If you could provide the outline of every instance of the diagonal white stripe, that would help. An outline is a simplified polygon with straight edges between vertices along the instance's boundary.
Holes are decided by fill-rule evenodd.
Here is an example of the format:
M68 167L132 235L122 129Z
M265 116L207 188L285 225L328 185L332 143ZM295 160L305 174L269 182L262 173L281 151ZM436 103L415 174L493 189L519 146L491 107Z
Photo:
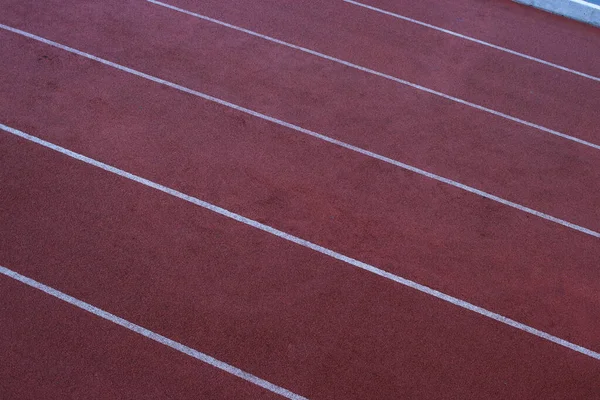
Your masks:
M72 305L125 328L143 336L201 361L258 386L289 399L298 400L306 400L306 398L285 389L208 355L140 326L71 296L0 265L0 274L2 274L48 294Z

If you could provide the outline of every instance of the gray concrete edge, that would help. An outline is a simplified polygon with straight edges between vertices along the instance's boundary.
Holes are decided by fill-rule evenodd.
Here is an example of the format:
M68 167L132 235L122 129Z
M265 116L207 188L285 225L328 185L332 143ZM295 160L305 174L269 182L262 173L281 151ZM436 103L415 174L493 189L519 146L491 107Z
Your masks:
M556 14L599 27L600 27L600 6L581 0L512 0L518 3L524 4Z

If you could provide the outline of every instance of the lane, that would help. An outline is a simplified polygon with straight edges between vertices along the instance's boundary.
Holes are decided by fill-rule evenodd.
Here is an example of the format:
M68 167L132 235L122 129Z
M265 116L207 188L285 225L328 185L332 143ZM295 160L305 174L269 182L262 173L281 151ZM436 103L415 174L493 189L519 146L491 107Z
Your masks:
M499 46L495 44L487 42L483 40L459 33L445 28L412 18L364 3L359 2L352 0L344 0L345 3L354 5L375 12L393 17L403 21L415 24L453 36L466 40L507 53L554 68L581 76L596 81L600 81L600 77L593 76L552 62L523 53L514 50L506 47Z
M124 22L119 21L122 8L121 4L112 9L115 18L129 30L135 27L141 31L136 34L116 30L130 39L125 46L122 40L116 41L102 31L91 36L83 35L81 46L101 47L100 54L183 84L253 108L346 141L375 152L413 165L594 230L600 229L600 189L595 184L600 178L600 155L596 151L565 143L562 139L545 137L534 130L523 130L516 125L495 124L485 115L464 112L459 106L444 104L403 91L377 80L333 66L329 63L307 59L301 54L258 42L259 48L246 46L248 39L245 35L219 36L231 33L201 24L194 18L185 18L185 25L172 23L173 17L169 10L160 10L160 19L145 13L142 26L136 13ZM7 79L8 91L21 91L18 80ZM204 37L212 39L198 43L189 37ZM7 68L14 69L15 61L6 60ZM145 7L146 13L156 9ZM110 24L110 33L117 27Z
M600 76L600 65L593 55L597 50L597 29L591 26L567 19L509 1L487 2L477 2L469 0L447 1L442 2L431 0L416 2L405 0L394 1L386 0L363 0L359 2L393 12L498 45L502 46L540 58L596 76Z
M12 179L3 192L2 248L1 262L26 275L181 342L260 375L312 398L388 398L400 394L430 398L442 392L451 397L472 398L540 397L548 398L589 397L598 390L597 376L600 371L600 362L576 353L357 270L235 222L63 156L16 137L3 135L0 140L5 166L1 174Z
M304 136L290 135L287 130L257 119L248 118L214 104L201 102L196 98L98 65L46 50L32 59L36 66L45 54L51 62L38 81L31 79L43 88L51 82L52 90L41 89L28 94L29 104L20 103L18 112L5 118L17 128L151 179L389 271L471 302L589 348L598 350L598 301L597 240L435 182ZM25 42L19 54L26 55L27 46L39 45ZM61 73L51 75L54 68Z
M260 399L278 399L282 398L258 387L135 334L7 277L0 275L0 352L0 394L2 398L15 400L36 398L53 399L114 399L133 398L156 399L192 398L231 399L247 398ZM1 253L3 259L6 250Z
M532 62L416 25L398 23L397 19L383 15L370 13L340 1L311 4L289 0L284 1L264 0L257 2L246 1L231 3L211 0L200 4L192 0L176 0L168 3L241 26L427 87L434 90L573 136L598 143L599 133L595 128L600 120L594 113L600 105L597 95L600 89L600 83ZM588 39L589 59L600 68L595 54L600 46L600 34L591 31Z

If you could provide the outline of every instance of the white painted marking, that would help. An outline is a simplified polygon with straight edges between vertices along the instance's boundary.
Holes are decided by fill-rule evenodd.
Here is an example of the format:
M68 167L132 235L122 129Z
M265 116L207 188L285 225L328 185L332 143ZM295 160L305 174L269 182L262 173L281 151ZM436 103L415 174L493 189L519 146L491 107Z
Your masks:
M97 316L121 326L154 341L192 357L212 366L235 376L286 398L296 400L306 400L306 398L292 392L233 366L159 334L117 316L41 283L0 265L0 274L4 275L48 294L63 301Z
M149 2L158 5L226 27L294 49L355 69L393 81L443 98L448 100L462 104L500 117L544 132L600 150L600 145L592 143L528 121L458 98L399 78L337 58L274 38L212 18L186 10L154 0L146 0Z
M519 210L569 228L595 237L600 238L600 233L541 212L480 190L401 162L315 132L298 126L232 103L144 73L55 42L23 31L0 24L1 28L87 58L117 69L181 91L222 105L253 116L313 137L338 146L390 164L466 191Z
M468 36L446 29L430 24L408 17L372 6L357 2L353 0L343 0L344 2L368 9L380 13L422 26L473 42L523 58L570 73L589 79L600 82L600 77L598 77L584 73L553 63L522 53L503 47Z
M353 266L442 300L520 330L593 358L600 360L600 353L588 349L493 312L465 301L378 268L285 232L194 197L117 168L36 137L16 129L0 124L0 129L68 156L133 181L209 210L226 217L325 255Z

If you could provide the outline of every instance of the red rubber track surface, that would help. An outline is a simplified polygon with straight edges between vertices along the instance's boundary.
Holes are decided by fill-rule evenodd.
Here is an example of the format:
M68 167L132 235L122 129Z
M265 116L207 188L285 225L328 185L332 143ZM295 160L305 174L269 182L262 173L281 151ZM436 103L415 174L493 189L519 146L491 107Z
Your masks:
M332 259L2 132L0 136L0 264L308 398L593 398L600 395L598 361ZM0 29L3 52L0 63L0 122L465 300L596 351L600 350L598 239L284 128ZM600 230L600 151L361 72L142 1L3 1L0 22L374 151L595 230ZM599 144L598 83L340 2L199 2L179 0L170 3L427 86ZM1 391L14 398L154 398L269 398L272 394L2 276L1 285ZM464 1L448 6L447 16L381 1L375 5L597 75L598 58L584 52L600 46L598 31L505 2L500 5ZM481 33L494 12L514 29L490 38ZM452 15L468 20L460 29L448 22ZM570 38L551 41L550 33L571 32ZM527 18L538 20L543 29L532 32Z

